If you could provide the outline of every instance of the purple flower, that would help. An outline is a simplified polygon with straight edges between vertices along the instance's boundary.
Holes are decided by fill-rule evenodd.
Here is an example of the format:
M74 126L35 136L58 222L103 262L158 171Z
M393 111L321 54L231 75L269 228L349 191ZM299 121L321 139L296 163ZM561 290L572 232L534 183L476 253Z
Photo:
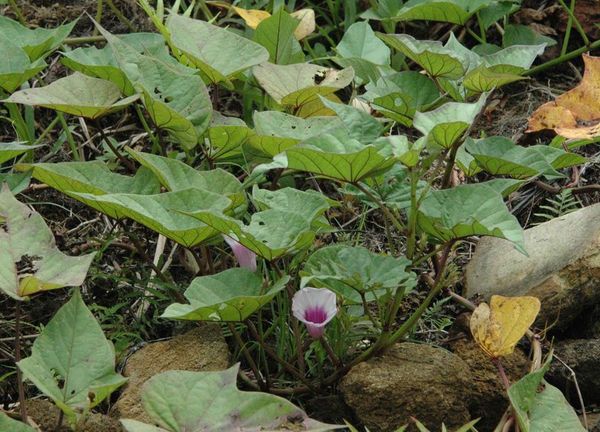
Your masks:
M311 337L318 339L323 335L325 326L337 314L336 297L335 293L327 289L321 289L309 287L305 287L295 293L292 303L292 310L293 314L297 319L305 324Z
M237 260L240 267L244 267L252 271L256 271L257 267L257 263L256 254L232 238L228 236L224 236L225 241L231 248Z

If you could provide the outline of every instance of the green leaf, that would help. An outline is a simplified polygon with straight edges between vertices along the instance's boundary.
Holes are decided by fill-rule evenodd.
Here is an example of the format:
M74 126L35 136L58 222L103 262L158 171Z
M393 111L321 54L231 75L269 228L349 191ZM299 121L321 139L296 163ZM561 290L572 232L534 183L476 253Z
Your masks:
M25 27L19 23L1 15L0 17L0 39L6 39L15 43L27 53L32 62L46 56L59 47L62 42L71 32L78 20L72 22L52 29L37 28L32 30Z
M479 12L478 17L480 21L486 30L492 25L499 20L505 16L507 16L513 12L517 11L519 7L520 0L510 0L508 1L503 1L495 2L486 7L482 8ZM506 25L505 28L506 31Z
M461 25L464 25L473 14L483 7L494 2L491 0L411 0L404 4L397 14L393 19L396 21L408 21L417 20L438 21Z
M370 83L365 86L367 92L362 96L366 99L370 101L373 107L387 117L406 126L412 126L412 120L417 110L425 110L441 96L434 82L426 76L420 73L412 71L405 71L382 77L375 82Z
M11 192L15 195L22 192L29 186L31 178L31 172L25 172L21 173L12 173L0 174L0 186L2 183L6 183Z
M186 212L223 234L233 238L240 243L257 254L268 260L272 260L288 253L293 253L308 247L314 242L315 232L319 227L319 219L333 202L317 192L306 192L285 188L274 192L255 189L253 194L260 210L253 214L247 226L238 220L216 212Z
M155 176L147 169L140 169L134 177L127 176L111 172L106 163L99 161L91 161L89 162L70 162L23 164L17 165L16 169L23 171L33 169L32 176L39 181L67 195L74 192L88 193L98 195L113 193L151 194L158 193L160 185Z
M208 128L208 138L211 146L210 153L211 158L218 160L229 160L241 157L243 146L247 143L249 139L255 135L254 131L246 126L232 125L217 125Z
M91 254L75 257L65 255L56 248L52 231L47 227L42 216L25 205L16 200L5 185L0 192L0 243L4 245L0 250L0 290L16 300L21 300L25 297L43 291L55 289L67 286L78 286L82 284L95 254Z
M473 123L475 119L484 106L486 101L487 94L483 93L476 103L465 103L449 102L432 111L424 112L416 112L413 123L414 127L427 137L428 141L445 148L451 148L463 135Z
M33 344L31 356L19 362L18 366L22 371L25 379L30 380L62 410L71 424L75 423L78 415L89 410L104 400L115 390L126 382L125 378L115 372L115 355L112 343L106 339L99 324L84 303L77 289L69 302L62 306L38 337ZM68 267L63 267L63 271Z
M301 47L294 34L299 22L299 21L287 13L282 6L277 12L270 17L260 22L255 31L254 36L254 41L266 48L269 53L269 61L273 63L283 65L304 62L304 54Z
M355 140L342 136L337 136L329 133L325 133L316 137L309 139L298 145L287 149L284 154L278 155L274 160L279 161L282 165L295 170L309 172L342 181L354 183L386 171L395 163L394 157L383 157L374 145L364 145Z
M0 62L0 87L11 93L21 86L24 82L33 77L47 66L45 62L41 59L31 62L26 52L21 49L10 40L0 37L0 52L4 57L5 61Z
M186 290L184 295L190 304L171 304L160 317L184 320L242 322L266 304L272 300L274 296L284 288L289 279L289 275L274 283L272 287L264 288L262 278L255 273L243 268L234 268L212 275L195 278Z
M389 34L377 33L377 36L390 46L403 54L418 64L427 71L430 76L435 77L445 77L451 79L457 79L463 76L465 71L461 58L456 52L443 46L441 42L435 41L420 41L409 35L403 34Z
M578 432L585 432L577 415L560 390L544 381L543 376L548 371L549 360L544 367L528 374L512 385L508 391L508 396L515 411L519 426L523 432L548 432L559 430Z
M529 69L537 56L543 54L546 44L541 44L539 45L518 45L510 46L494 53L482 57L483 61L483 64L489 67L494 66L512 66L512 68L505 68L504 72L521 73ZM495 69L500 73L502 70Z
M127 148L127 152L143 166L151 171L166 189L174 192L194 188L225 196L231 200L233 207L238 207L246 204L246 199L242 185L234 175L220 168L212 170L204 171L197 170L186 164L180 161L173 159L137 151Z
M562 150L543 145L537 145L526 147L516 145L509 139L495 136L475 141L469 138L465 141L466 151L471 154L476 161L485 171L495 175L507 175L515 178L522 179L542 175L549 179L565 178L556 169L582 164L587 159L574 153L568 153Z
M349 301L362 304L361 293L365 295L367 301L371 301L388 292L394 293L398 288L402 288L406 294L416 286L416 277L414 273L407 271L411 264L409 260L403 257L395 258L391 256L376 254L363 247L353 247L342 245L334 245L319 249L309 257L300 273L302 277L301 287L310 286L329 288Z
M516 24L509 24L504 27L504 31L502 45L505 47L516 45L539 45L543 44L548 47L556 45L556 41L550 37L544 36L538 33L529 26Z
M121 99L121 93L118 87L110 81L90 77L76 72L75 74L59 79L44 87L21 90L12 94L4 101L32 106L40 106L71 114L88 118L95 119L123 109L139 98L137 95Z
M504 72L501 68L480 66L466 74L463 80L463 84L466 89L479 93L488 92L507 84L513 82L524 79L526 78L513 73Z
M318 98L318 95L326 96L350 84L354 76L354 71L350 68L339 71L325 67L304 63L288 65L277 65L269 63L264 63L253 68L253 74L263 89L279 104L298 107Z
M340 42L335 49L338 55L344 58L355 58L365 60L375 65L390 65L390 49L379 39L378 39L367 21L353 23L346 31Z
M362 143L369 144L376 140L383 132L385 127L382 123L367 113L352 106L333 102L321 97L322 103L328 108L335 112L344 125L349 137Z
M457 165L460 169L466 176L471 177L477 174L483 170L479 165L475 159L471 154L467 152L466 147L466 143L472 141L471 137L467 137L464 143L460 145L457 151L455 161Z
M152 377L144 386L142 393L143 406L156 424L170 432L233 431L248 432L260 430L292 430L314 432L324 432L344 427L320 423L311 419L301 410L285 399L274 395L258 392L240 392L236 386L239 363L224 371L207 372L168 371ZM139 423L128 420L123 422L129 431L156 431L156 429L139 429ZM129 429L129 425L135 425L137 429Z
M21 422L12 419L2 412L0 412L0 430L14 432L35 432L37 431L30 426Z
M238 74L251 67L267 61L269 57L268 51L263 47L230 31L208 23L204 21L192 19L175 14L171 14L167 20L167 26L171 34L172 42L186 57L189 62L199 69L209 82L217 83L223 81L227 82Z
M193 212L208 211L214 211L220 214L225 211L229 211L232 203L227 197L204 190L198 189L186 189L175 192L171 192L153 195L144 195L119 193L100 195L95 195L84 193L69 193L72 197L101 212L115 219L129 218L170 239L188 248L207 241L219 233L213 229L184 214Z
M509 178L496 178L485 182L486 185L494 189L504 197L508 196L512 193L516 191L525 184L524 180L513 179Z
M15 141L16 142L0 143L0 164L1 164L14 158L19 155L40 147L42 145L25 145Z
M442 241L448 241L476 235L481 236L490 236L504 238L514 243L519 250L523 251L523 231L517 220L509 211L503 201L501 194L485 183L479 183L458 186L454 188L429 192L423 200L418 210L417 223L421 230Z

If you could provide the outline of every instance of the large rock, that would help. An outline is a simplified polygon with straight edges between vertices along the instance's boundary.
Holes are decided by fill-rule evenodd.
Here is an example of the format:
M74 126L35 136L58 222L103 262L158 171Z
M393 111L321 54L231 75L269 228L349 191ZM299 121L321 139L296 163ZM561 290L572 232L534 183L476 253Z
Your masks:
M113 408L112 415L121 418L127 418L152 423L151 419L145 412L141 404L141 392L143 384L154 375L170 370L203 371L215 371L227 369L229 365L229 351L219 326L215 324L205 324L173 339L149 344L133 354L128 360L123 374L128 377L128 382L126 387Z
M572 405L576 407L580 406L574 379L575 377L585 403L586 404L600 403L600 339L576 339L557 342L554 348L555 356L571 368L575 375L573 378L571 371L560 362L555 359L546 377L548 381L563 390L569 399Z
M410 422L410 417L415 417L432 430L440 430L442 422L451 430L469 421L470 417L468 409L469 401L473 398L470 370L466 363L454 354L444 349L413 343L402 343L396 345L383 355L359 364L350 370L340 383L340 390L346 402L354 411L358 420L372 432L388 432Z
M528 253L528 257L518 252L509 241L492 237L485 237L479 241L475 254L466 268L466 295L470 297L480 293L486 300L495 294L510 296L534 295L541 300L542 308L538 323L556 324L557 328L563 329L586 308L600 302L600 213L600 204L596 204L542 224L532 228L525 230L525 248Z

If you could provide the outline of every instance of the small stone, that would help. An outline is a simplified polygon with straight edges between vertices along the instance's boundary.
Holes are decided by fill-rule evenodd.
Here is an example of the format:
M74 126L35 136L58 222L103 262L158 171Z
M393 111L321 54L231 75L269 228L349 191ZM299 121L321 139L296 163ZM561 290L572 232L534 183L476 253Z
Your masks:
M471 418L468 409L473 393L469 367L460 357L444 349L420 344L406 342L392 346L383 356L373 358L352 368L340 383L340 390L347 404L353 409L358 420L372 432L383 432L392 431L409 422L412 416L432 430L440 430L442 422L451 430L468 422Z
M525 247L528 257L518 252L509 241L493 237L485 237L480 240L473 258L466 267L465 284L465 294L470 297L480 294L487 301L492 295L515 296L533 295L539 298L542 306L538 321L539 326L550 322L557 329L565 329L586 308L592 307L600 302L600 205L596 204L528 229L524 233Z
M579 397L578 397L574 380L571 373L557 358L566 364L572 369L574 373L585 404L600 403L600 375L598 372L600 369L600 339L573 339L557 342L554 347L555 358L549 371L546 375L547 381L561 389L566 395L571 404L575 407L580 407Z
M229 350L219 326L215 324L204 324L184 334L167 341L162 341L149 344L133 354L128 360L123 373L128 378L128 382L111 413L115 418L132 419L152 424L151 418L147 415L142 406L141 397L142 386L148 379L162 372L173 370L198 371L217 371L227 369L229 365Z

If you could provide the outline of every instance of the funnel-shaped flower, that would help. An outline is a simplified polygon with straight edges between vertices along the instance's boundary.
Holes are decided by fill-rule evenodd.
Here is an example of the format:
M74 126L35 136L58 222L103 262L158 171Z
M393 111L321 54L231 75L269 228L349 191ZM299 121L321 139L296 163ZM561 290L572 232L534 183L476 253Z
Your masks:
M232 238L228 236L224 236L225 241L231 248L237 260L240 267L244 267L252 271L256 271L257 267L257 261L256 254Z
M311 337L318 339L323 335L325 326L337 314L336 297L335 293L327 289L319 289L310 287L306 287L295 293L292 303L292 312L297 319L305 324Z

